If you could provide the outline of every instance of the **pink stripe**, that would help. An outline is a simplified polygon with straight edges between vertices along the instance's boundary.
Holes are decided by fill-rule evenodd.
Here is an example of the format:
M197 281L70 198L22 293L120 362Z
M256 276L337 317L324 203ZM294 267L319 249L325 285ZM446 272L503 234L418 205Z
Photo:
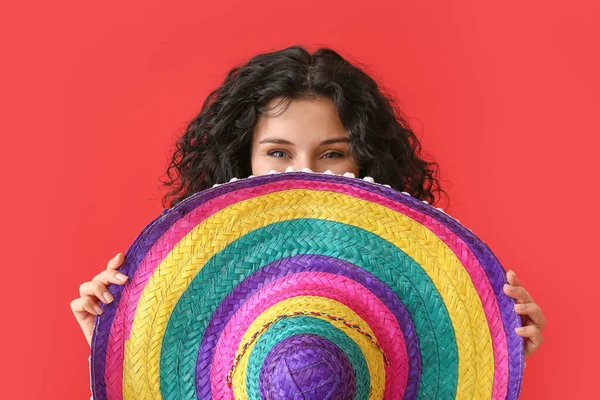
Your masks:
M321 272L310 271L289 275L278 279L264 286L243 304L228 322L222 333L216 346L210 376L213 399L233 399L233 391L224 384L227 374L233 363L236 351L244 334L252 322L263 312L272 306L286 299L299 296L317 296L335 300L349 307L369 325L389 359L390 365L385 367L386 385L384 399L401 399L407 385L409 361L402 331L394 315L380 299L362 285L344 276Z
M279 191L294 189L307 189L315 181L295 180L286 180L238 190L208 201L187 214L170 227L157 241L140 264L130 282L125 288L117 309L107 345L107 365L113 368L106 368L105 377L107 384L107 398L113 400L122 400L122 390L124 343L122 337L129 338L134 313L142 291L133 292L129 287L136 287L141 283L143 288L159 263L178 242L197 225L216 212L232 204L255 197ZM434 218L384 196L361 189L341 184L320 181L322 186L317 190L343 193L385 206L406 215L434 232L456 255L470 275L483 306L491 333L495 363L493 399L504 399L507 394L508 375L507 352L507 339L504 331L497 321L502 321L496 297L485 293L494 293L486 274L476 258L463 240Z

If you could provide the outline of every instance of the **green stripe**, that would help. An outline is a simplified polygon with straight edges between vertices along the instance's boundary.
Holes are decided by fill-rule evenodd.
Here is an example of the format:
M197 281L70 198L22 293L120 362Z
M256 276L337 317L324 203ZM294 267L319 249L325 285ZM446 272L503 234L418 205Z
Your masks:
M366 361L359 346L341 330L329 322L318 318L301 316L278 321L262 334L257 341L249 356L246 380L247 391L249 400L260 399L259 386L259 377L260 371L269 351L282 340L293 335L302 334L314 334L329 340L337 346L345 353L353 368L356 379L356 387L354 399L359 400L368 400L370 385L370 378Z
M429 277L415 261L395 246L372 232L343 223L317 219L296 219L274 223L253 231L231 243L222 251L212 257L199 272L180 298L169 320L162 344L160 362L161 395L165 399L196 399L194 383L196 359L203 333L212 315L225 296L239 283L257 270L281 258L304 254L316 254L338 258L347 261L372 273L392 288L412 316L419 341L423 365L418 398L455 398L458 377L458 357L453 327L443 300ZM235 264L235 269L226 267Z

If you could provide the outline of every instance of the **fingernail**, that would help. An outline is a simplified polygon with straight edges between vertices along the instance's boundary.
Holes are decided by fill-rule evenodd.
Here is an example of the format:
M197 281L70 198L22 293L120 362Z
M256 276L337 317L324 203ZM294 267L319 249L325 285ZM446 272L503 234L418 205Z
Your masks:
M94 310L95 310L97 314L102 314L103 311L102 310L99 306L94 306Z
M106 301L106 303L109 303L113 301L114 299L112 295L108 292L105 292L103 296Z
M512 286L508 284L505 284L504 286L506 290L510 291L511 292L515 290L516 289Z
M516 304L515 307L516 310L523 310L527 308L527 305L525 304Z
M116 275L116 279L120 280L121 281L125 281L128 277L125 275L121 273L119 273Z
M518 333L523 333L525 332L525 328L523 327L519 328L517 328L514 330Z

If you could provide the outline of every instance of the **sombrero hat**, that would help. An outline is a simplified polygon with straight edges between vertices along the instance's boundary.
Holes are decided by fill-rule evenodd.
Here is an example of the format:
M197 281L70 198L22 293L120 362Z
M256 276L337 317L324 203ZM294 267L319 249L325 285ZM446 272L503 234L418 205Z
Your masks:
M115 299L97 319L92 340L91 373L93 395L96 400L114 399L515 399L519 396L523 369L523 342L513 329L521 325L512 300L503 293L505 271L489 248L456 220L426 203L367 178L302 170L240 179L194 194L157 217L144 228L127 251L121 272L129 276L127 284L108 286Z

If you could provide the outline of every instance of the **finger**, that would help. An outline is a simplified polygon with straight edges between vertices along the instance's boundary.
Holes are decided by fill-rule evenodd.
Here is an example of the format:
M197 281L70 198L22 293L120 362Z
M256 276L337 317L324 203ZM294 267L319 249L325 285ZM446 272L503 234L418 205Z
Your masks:
M534 324L538 326L540 330L544 329L546 325L546 320L539 306L535 303L526 303L524 304L516 304L514 307L516 312L520 315L527 315L531 319Z
M113 284L122 285L127 281L128 277L122 273L115 270L108 269L103 271L92 279L92 281L98 281L102 283L102 284L106 286L111 283Z
M543 336L542 338L541 330L535 325L529 325L523 327L515 328L515 331L519 336L530 339L540 339L540 345L542 340L543 342Z
M517 299L519 303L533 303L534 301L526 290L522 287L505 284L504 289L505 294L513 298Z
M70 305L73 312L77 318L79 313L86 312L93 315L99 315L103 313L102 309L89 297L81 297L83 298L78 298L72 301Z
M107 265L107 269L111 270L115 270L119 268L122 264L124 260L124 256L123 253L119 253L114 257L108 261Z
M507 273L507 279L510 285L515 286L521 286L519 279L517 277L515 272L511 270L510 269Z
M83 283L80 287L80 297L88 296L92 296L97 298L101 301L105 303L110 303L115 299L112 295L108 290L105 285L98 281L92 281Z
M540 347L544 340L544 338L539 328L534 325L524 327L515 329L516 333L520 336L525 338L524 347L524 355L526 359L528 357Z

